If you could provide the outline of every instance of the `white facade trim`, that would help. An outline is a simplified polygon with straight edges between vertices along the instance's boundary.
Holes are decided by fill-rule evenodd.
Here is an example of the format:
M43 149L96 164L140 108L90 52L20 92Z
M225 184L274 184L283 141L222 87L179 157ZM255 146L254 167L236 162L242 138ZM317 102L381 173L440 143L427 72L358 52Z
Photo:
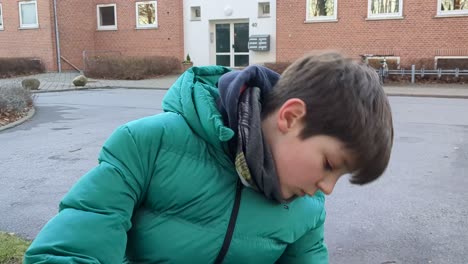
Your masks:
M451 17L451 16L455 17L468 15L468 4L465 0L465 5L467 5L467 8L457 10L443 11L442 10L442 1L445 1L443 0L438 0L437 3L437 16L440 17Z
M97 30L117 30L117 17L116 4L98 4L97 7ZM110 7L110 6L114 7L114 21L115 25L113 25L105 26L101 25L101 19L100 8L103 7Z
M157 1L141 1L135 3L135 7L136 23L136 28L139 29L157 28L158 26L158 14ZM141 25L139 22L139 5L141 5L142 4L150 4L154 5L155 9L155 14L154 23L152 24L147 24Z
M24 1L18 2L20 23L20 29L32 29L37 28L39 27L38 18L38 12L37 1L33 0L35 1ZM23 21L24 19L22 15L22 9L24 5L31 5L29 4L34 4L35 8L35 23L28 24L24 24Z
M0 2L0 30L3 30L4 29L3 20L3 14L2 5Z
M312 0L307 0L306 3L306 18L305 23L322 22L336 22L337 20L337 8L338 2L337 0L333 0L333 15L329 16L312 16L310 13L310 9L311 1L314 1ZM317 1L321 1L319 0L314 0Z
M371 9L372 3L375 0L368 0L368 14L367 18L368 20L387 19L402 19L403 17L403 11L402 13L403 7L403 0L397 0L399 5L398 4L399 9L398 12L388 13L383 13L373 14Z
M249 54L249 64L261 64L269 62L276 62L276 0L238 0L234 1L230 0L183 0L183 9L184 17L183 21L184 27L184 57L189 54L195 66L210 65L216 64L216 29L215 25L219 23L236 23L240 22L249 24L249 36L256 35L270 35L270 51L256 51L250 50L244 54ZM260 3L270 2L270 17L259 17L259 2ZM192 14L192 7L200 7L200 17L194 20ZM235 54L242 55L240 52Z

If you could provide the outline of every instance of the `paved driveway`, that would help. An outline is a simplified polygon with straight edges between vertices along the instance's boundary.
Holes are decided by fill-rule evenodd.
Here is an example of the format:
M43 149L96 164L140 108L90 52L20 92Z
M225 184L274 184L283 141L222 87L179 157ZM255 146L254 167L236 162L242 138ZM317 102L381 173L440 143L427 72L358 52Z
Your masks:
M326 227L326 239L329 244L331 263L464 263L468 263L468 101L456 99L413 98L391 97L395 123L395 146L389 170L382 179L366 187L351 186L347 181L341 181L327 202L328 216ZM18 127L0 133L0 230L18 233L32 239L49 218L55 215L59 200L77 179L96 164L97 154L102 143L117 126L131 120L160 112L160 104L164 91L150 90L94 90L74 92L40 94L37 100L37 113L34 118Z

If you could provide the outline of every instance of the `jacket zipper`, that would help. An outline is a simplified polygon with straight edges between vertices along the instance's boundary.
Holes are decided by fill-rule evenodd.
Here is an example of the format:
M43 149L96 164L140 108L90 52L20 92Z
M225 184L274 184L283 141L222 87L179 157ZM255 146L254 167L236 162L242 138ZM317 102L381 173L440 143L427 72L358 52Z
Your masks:
M227 231L224 239L223 244L217 257L214 263L217 264L221 264L223 261L226 255L231 243L236 223L239 210L241 197L241 193L243 185L241 181L238 178L237 182L235 198L234 205L231 214L229 222Z

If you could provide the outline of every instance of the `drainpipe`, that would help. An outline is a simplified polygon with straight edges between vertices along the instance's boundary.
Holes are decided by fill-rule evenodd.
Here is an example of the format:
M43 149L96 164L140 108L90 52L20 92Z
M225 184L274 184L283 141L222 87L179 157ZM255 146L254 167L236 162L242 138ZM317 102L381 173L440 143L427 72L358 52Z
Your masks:
M57 7L57 0L55 0L53 1L54 9L54 16L55 28L56 46L56 51L58 71L60 73L62 72L61 61L60 41L59 34L58 26Z

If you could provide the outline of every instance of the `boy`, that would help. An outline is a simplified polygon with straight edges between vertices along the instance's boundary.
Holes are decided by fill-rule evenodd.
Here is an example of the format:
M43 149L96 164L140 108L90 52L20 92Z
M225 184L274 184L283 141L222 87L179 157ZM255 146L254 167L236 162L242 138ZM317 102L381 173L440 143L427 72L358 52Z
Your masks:
M351 183L363 184L373 181L383 173L388 163L393 141L393 128L390 107L375 71L334 53L306 55L291 65L282 76L260 66L251 66L242 71L229 72L227 68L215 66L194 68L185 72L169 90L163 101L164 113L131 122L117 129L104 145L99 156L99 165L83 177L61 201L59 214L44 227L26 253L25 263L189 263L328 263L328 252L323 240L324 211L324 194L330 194L341 175L352 173Z

